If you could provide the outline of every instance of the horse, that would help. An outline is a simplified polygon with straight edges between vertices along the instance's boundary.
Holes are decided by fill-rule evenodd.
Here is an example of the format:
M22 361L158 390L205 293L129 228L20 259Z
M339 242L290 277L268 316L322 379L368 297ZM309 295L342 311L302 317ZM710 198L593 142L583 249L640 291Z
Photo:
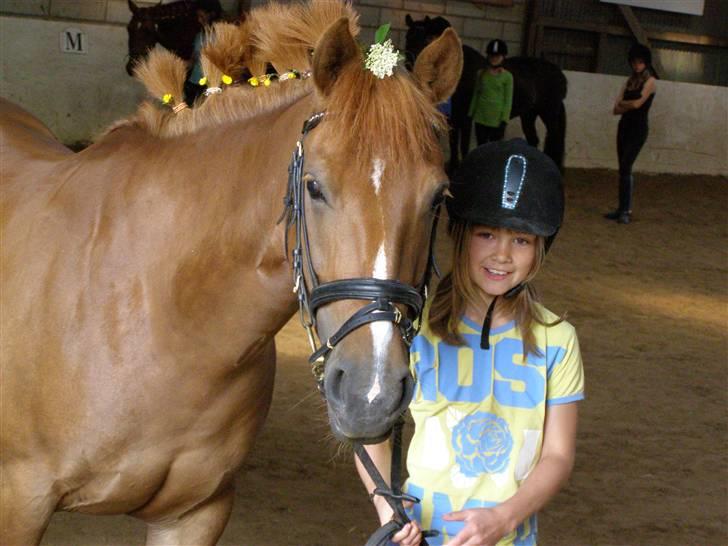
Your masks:
M356 14L348 3L313 0L306 4L270 4L250 12L256 54L281 72L296 67L298 75L263 86L228 86L191 108L171 109L151 102L76 155L61 145L41 122L11 102L0 101L0 220L1 252L0 428L0 543L9 546L38 544L54 511L130 515L147 523L146 544L215 544L232 512L234 478L265 419L271 401L275 367L275 335L306 302L311 313L307 326L328 354L316 360L332 433L341 441L381 442L407 406L413 389L406 342L419 305L434 217L448 184L436 131L446 126L436 107L454 90L459 77L461 44L454 31L449 30L423 50L413 69L380 79L364 67Z
M556 65L546 60L533 57L518 56L505 58L504 67L513 74L514 86L511 118L520 117L522 129L529 144L538 147L539 139L535 125L537 117L542 120L546 128L544 150L562 169L565 146L566 114L564 103L567 92L567 80L561 69ZM460 155L464 156L469 152L472 121L468 114L470 104L477 80L478 72L487 66L486 58L470 46L463 45L463 69L460 82L451 99L450 162L451 170L458 166ZM449 21L440 16L433 18L427 16L422 20L414 21L408 13L405 18L407 27L405 51L410 64L429 42L451 26Z
M184 60L190 61L194 53L194 41L196 36L202 29L202 25L198 15L198 10L203 9L219 14L222 10L218 0L180 0L167 4L160 4L146 8L139 8L133 0L128 0L128 6L133 16L127 25L128 41L128 60L126 66L127 73L131 76L137 63L144 58L153 47L158 44L171 51Z

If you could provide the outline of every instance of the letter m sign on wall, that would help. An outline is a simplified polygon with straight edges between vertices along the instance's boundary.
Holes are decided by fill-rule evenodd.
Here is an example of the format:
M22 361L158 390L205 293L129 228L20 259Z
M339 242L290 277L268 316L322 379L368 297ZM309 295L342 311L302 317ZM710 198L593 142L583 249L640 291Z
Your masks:
M87 35L77 28L67 28L60 32L60 47L62 52L76 54L86 54L88 49Z

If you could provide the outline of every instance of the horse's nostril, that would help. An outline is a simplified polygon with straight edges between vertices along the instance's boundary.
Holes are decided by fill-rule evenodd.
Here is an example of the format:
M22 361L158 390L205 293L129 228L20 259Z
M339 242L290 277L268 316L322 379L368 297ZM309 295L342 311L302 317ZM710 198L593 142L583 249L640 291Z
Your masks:
M341 402L342 392L342 386L344 375L344 371L337 367L336 369L332 370L327 379L328 385L326 389L328 397L337 402Z

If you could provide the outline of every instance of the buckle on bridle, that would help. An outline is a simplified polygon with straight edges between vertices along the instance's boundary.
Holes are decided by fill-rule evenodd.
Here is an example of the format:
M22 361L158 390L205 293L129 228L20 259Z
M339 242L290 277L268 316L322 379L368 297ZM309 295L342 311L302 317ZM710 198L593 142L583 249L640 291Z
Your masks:
M399 325L401 321L403 316L400 310L395 305L394 307L394 312L395 316L394 323L397 325Z

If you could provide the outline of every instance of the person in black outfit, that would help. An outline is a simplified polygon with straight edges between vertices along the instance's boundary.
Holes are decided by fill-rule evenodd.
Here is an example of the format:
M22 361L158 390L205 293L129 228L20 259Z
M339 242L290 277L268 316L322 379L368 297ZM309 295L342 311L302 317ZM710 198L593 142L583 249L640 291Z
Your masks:
M622 115L618 125L617 146L619 164L619 201L618 208L612 212L605 214L606 218L625 225L631 221L634 180L632 173L632 167L648 136L648 113L654 97L656 76L651 64L651 53L648 47L638 43L629 49L628 60L632 70L632 74L620 91L613 108L613 115Z

